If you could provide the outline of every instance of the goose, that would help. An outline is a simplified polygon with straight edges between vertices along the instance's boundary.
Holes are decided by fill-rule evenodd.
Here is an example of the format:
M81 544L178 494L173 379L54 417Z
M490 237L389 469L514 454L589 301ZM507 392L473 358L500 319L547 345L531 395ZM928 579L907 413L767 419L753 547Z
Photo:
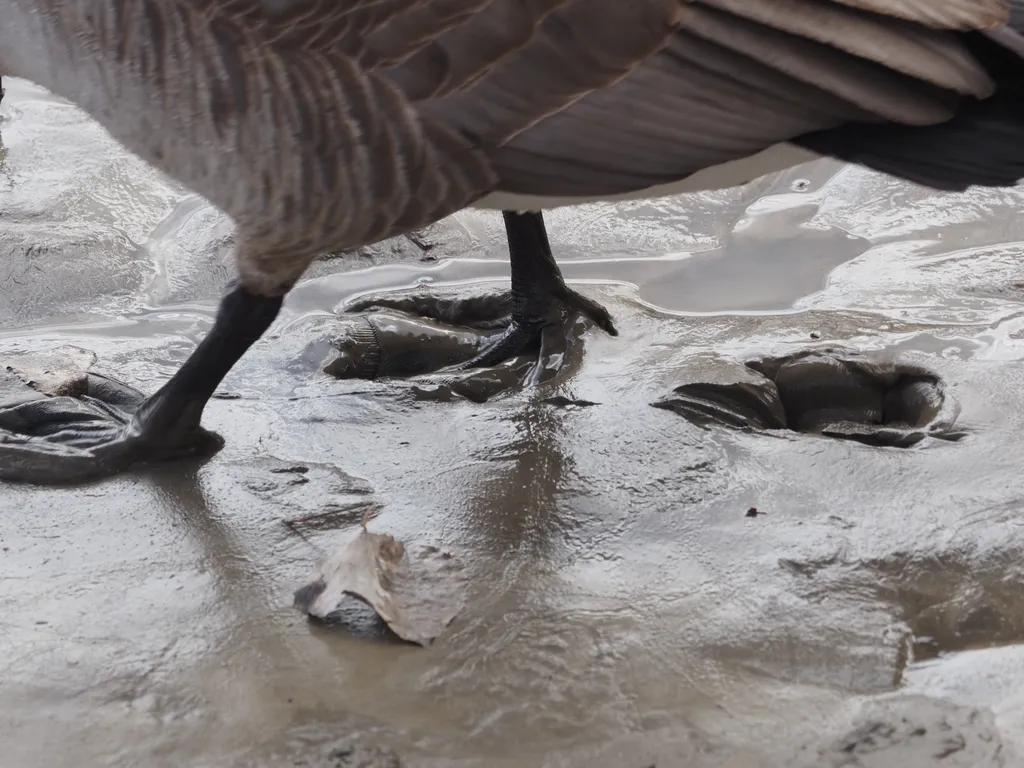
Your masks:
M218 450L223 441L202 428L203 410L220 382L274 321L285 297L314 259L429 225L466 207L502 211L508 240L515 310L508 326L471 364L492 364L538 339L556 306L581 312L614 335L613 319L601 305L566 286L549 246L542 212L553 207L728 187L820 157L833 157L941 190L1015 185L1024 174L1024 0L5 0L0 33L0 75L27 79L79 106L129 152L206 198L232 219L236 228L235 277L223 294L212 328L177 372L150 397L106 377L90 376L86 394L17 405L0 412L0 477L18 482L63 483L117 474L138 463Z

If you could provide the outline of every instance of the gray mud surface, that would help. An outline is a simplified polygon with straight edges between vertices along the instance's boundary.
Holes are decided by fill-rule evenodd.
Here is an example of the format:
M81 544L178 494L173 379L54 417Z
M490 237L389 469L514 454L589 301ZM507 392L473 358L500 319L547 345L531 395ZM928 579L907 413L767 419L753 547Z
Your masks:
M0 764L3 768L111 766L320 766L376 768L659 768L715 766L1015 766L1024 754L1024 396L1024 196L1018 190L939 195L836 163L822 162L723 193L551 212L551 239L569 280L610 307L622 335L585 334L583 352L552 384L478 402L418 400L408 381L337 380L320 372L337 306L363 293L418 285L508 284L498 215L466 211L420 234L319 263L290 299L273 332L234 371L205 418L228 442L213 460L154 468L72 490L0 487ZM126 155L75 109L22 82L8 82L0 115L0 359L72 346L96 355L96 369L150 392L171 374L207 329L230 266L231 227L217 212ZM960 405L958 441L926 438L907 448L879 447L827 436L700 425L653 403L687 382L702 355L737 360L784 355L816 344L842 346L923 366L937 374ZM311 623L291 602L314 566L357 532L369 506L378 511L370 527L411 547L441 547L465 565L467 585L463 610L428 648L399 642L370 610L352 600L332 627ZM5 397L23 381L2 379Z

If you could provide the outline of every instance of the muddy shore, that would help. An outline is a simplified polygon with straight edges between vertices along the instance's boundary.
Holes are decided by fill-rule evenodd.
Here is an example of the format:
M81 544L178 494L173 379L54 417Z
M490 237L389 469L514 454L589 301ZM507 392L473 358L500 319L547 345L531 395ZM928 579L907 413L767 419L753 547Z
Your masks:
M615 340L590 331L568 375L542 391L515 392L486 402L422 402L404 381L338 381L319 372L321 339L343 301L370 291L431 285L458 292L468 283L508 281L499 216L466 211L417 235L320 262L290 298L273 332L234 371L205 417L227 446L206 464L176 464L70 490L3 486L0 499L0 767L359 765L340 745L362 744L413 768L761 766L1012 766L1024 759L1024 442L1024 196L1017 190L940 195L835 163L822 162L721 193L550 213L551 239L568 280L609 306L621 331ZM72 345L96 354L96 368L150 392L181 363L209 324L230 267L231 226L214 209L130 158L76 110L23 82L6 80L0 119L0 357ZM784 353L829 343L920 364L937 373L961 406L958 441L927 439L904 449L826 437L701 426L651 403L672 393L708 353L733 361ZM398 643L368 610L353 604L340 627L313 626L291 604L292 592L342 535L357 530L367 503L380 508L370 527L406 542L445 547L467 564L472 579L461 614L428 649ZM296 530L284 521L331 512L328 524Z

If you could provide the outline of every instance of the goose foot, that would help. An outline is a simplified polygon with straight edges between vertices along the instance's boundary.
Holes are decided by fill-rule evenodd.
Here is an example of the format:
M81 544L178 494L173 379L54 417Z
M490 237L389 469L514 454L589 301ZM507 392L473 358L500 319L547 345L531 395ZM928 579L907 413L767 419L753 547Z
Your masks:
M0 480L48 485L84 482L120 473L137 464L214 454L224 445L221 437L200 427L203 410L224 377L274 320L281 306L282 298L262 297L235 285L223 298L214 326L175 375L155 394L148 397L131 386L97 374L88 374L84 395L51 397L0 408Z
M495 366L519 355L538 351L541 363L565 352L565 322L573 315L583 315L612 336L617 336L617 331L607 310L596 302L566 287L560 276L555 286L532 286L535 294L525 301L513 291L510 295L510 301L515 308L504 331L492 337L474 357L452 368L458 370Z
M356 312L388 309L479 332L477 337L468 336L458 342L469 354L462 354L463 361L439 370L454 372L477 368L494 367L525 354L538 354L538 362L526 383L539 384L556 373L571 341L566 325L581 315L612 336L618 335L610 313L597 302L567 287L551 252L542 215L538 213L504 213L511 262L512 288L510 292L465 298L448 299L419 293L388 295L378 294L349 304L345 311ZM417 362L429 362L425 339L419 342L410 335L405 344L424 344L424 353ZM405 375L429 372L425 370L408 370ZM449 357L455 353L444 350Z
M199 427L182 433L168 432L161 435L136 422L136 417L147 399L143 393L123 383L94 373L89 373L84 394L35 400L0 410L0 480L50 485L87 481L115 474L137 463L214 454L223 443L220 437Z
M517 213L506 210L503 214L509 248L511 271L511 316L506 331L490 343L476 356L462 365L466 368L492 366L524 351L536 343L543 343L546 331L562 329L567 315L581 314L613 337L617 335L610 313L598 303L567 287L552 254L542 214L538 212Z

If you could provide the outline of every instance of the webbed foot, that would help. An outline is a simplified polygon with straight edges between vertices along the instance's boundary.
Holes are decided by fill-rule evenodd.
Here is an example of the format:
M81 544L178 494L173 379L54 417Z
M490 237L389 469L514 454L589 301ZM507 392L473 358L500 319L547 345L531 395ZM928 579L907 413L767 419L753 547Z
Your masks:
M223 378L276 317L282 298L253 295L241 287L233 287L222 300L215 324L183 366L158 392L149 397L132 387L95 373L88 374L82 394L37 399L0 409L0 480L50 485L82 482L117 474L137 464L213 454L224 444L221 438L199 426L203 410Z
M86 391L78 397L66 396L39 399L0 409L0 479L48 485L79 482L115 474L139 463L213 454L224 444L220 437L197 426L187 430L148 431L137 419L140 408L146 404L146 396L130 386L91 372L87 377Z

